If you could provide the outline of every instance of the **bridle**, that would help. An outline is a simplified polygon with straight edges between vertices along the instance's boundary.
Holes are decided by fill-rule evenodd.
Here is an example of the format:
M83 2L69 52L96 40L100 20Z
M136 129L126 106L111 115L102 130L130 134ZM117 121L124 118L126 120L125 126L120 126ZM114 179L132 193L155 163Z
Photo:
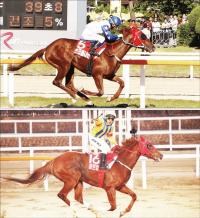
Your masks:
M151 151L148 149L147 145L150 144L149 142L142 137L141 136L139 143L139 147L140 155L143 156L152 156L152 154L151 153L152 151L153 152L157 149L153 146L152 145ZM133 169L131 168L119 160L118 159L115 161L119 163L126 168L131 171ZM129 152L129 153L133 153L133 151L127 148L125 148L122 150Z
M134 31L134 38L132 39L132 43L126 41L122 38L123 43L126 45L128 45L135 48L144 49L145 47L145 46L141 38L142 37L137 36L141 33L141 34L145 34L140 31L140 30L137 29L132 27L131 30L132 35Z
M130 42L125 41L123 38L121 39L124 44L130 46L134 48L145 49L145 46L141 38L138 35L142 32L136 28L133 28L132 26L131 30L133 35L133 31L135 32L134 37L132 40L132 43ZM107 54L107 56L112 57L113 57L119 62L123 61L118 57L116 55L112 54L111 55ZM141 44L143 45L140 45Z
M144 49L146 47L144 45L140 46L137 46L129 42L127 42L122 38L123 43L126 45L128 45L134 48ZM142 42L142 44L143 44L143 43Z

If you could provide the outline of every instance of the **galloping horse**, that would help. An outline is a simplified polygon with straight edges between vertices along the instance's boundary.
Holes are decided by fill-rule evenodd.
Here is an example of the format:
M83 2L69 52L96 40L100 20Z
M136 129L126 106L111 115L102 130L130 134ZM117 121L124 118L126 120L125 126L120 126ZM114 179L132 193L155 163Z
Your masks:
M70 95L75 102L77 95L86 101L90 101L87 95L100 96L104 95L103 79L107 79L118 83L119 87L116 93L112 97L109 101L111 101L119 97L121 92L124 87L124 82L119 77L115 75L120 66L122 59L131 47L138 47L150 52L154 51L155 47L147 38L135 25L131 27L124 27L119 31L123 34L123 38L113 43L107 43L105 49L102 54L98 57L93 58L92 76L95 82L98 92L93 92L85 90L78 91L74 86L73 80L74 76L74 67L83 72L87 74L88 70L89 59L74 53L74 52L77 47L79 40L66 39L62 38L57 40L53 42L45 48L38 51L31 56L22 63L17 65L10 65L8 69L11 71L15 71L20 69L25 66L28 65L38 58L42 59L44 55L46 61L51 65L57 69L57 75L53 81L54 85L62 89ZM66 76L66 82L65 86L61 83Z
M1 177L3 178L12 181L24 184L31 184L37 181L42 180L49 174L53 175L64 183L64 186L58 194L58 197L62 199L66 204L70 206L70 202L67 196L70 191L74 189L75 196L75 200L83 204L83 198L82 194L83 188L83 181L93 186L98 187L98 171L92 170L89 169L89 153L71 152L66 152L61 155L50 161L44 166L35 170L27 179L22 179L6 177ZM128 206L125 210L121 212L120 216L121 216L130 211L136 199L136 194L126 186L126 184L130 177L131 171L135 165L141 155L154 160L157 161L161 160L163 156L152 144L142 137L138 138L134 136L122 142L122 146L117 146L117 150L118 156L111 168L112 169L106 170L102 187L106 192L111 208L108 210L112 211L116 209L116 190L123 193L127 194L131 196L131 201Z

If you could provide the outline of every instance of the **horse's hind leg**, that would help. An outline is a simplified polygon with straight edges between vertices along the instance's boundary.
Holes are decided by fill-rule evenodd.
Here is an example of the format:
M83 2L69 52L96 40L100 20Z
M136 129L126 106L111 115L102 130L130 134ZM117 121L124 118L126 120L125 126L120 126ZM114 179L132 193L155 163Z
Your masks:
M60 192L58 193L58 197L62 199L66 204L70 206L70 202L67 197L68 193L76 186L76 182L75 180L71 178L67 178L64 182L64 185Z
M72 187L69 188L68 184L66 183L68 182L64 183L64 185L60 192L58 193L58 197L64 201L68 206L70 206L70 202L67 198L67 194L74 188Z
M63 79L68 71L69 70L69 66L61 66L56 69L58 69L58 73L54 80L53 81L53 85L54 85L64 90L65 92L69 93L70 96L74 99L76 99L76 91L71 89L70 87L66 86L65 87L62 83Z
M78 96L84 100L89 101L90 99L83 93L77 90L74 85L74 67L75 66L71 65L69 71L65 77L65 87L70 89L75 92Z
M75 200L81 203L82 205L83 203L83 198L82 194L83 190L83 186L82 182L77 182L79 183L75 186L74 191L74 196Z

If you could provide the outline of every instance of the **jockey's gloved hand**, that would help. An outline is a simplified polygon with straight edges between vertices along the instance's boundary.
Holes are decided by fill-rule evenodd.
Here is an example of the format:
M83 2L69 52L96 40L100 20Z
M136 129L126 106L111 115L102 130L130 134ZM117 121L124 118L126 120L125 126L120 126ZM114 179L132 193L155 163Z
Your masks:
M105 142L110 146L111 145L109 140L107 139L105 139Z
M118 34L119 39L120 38L123 38L123 34Z

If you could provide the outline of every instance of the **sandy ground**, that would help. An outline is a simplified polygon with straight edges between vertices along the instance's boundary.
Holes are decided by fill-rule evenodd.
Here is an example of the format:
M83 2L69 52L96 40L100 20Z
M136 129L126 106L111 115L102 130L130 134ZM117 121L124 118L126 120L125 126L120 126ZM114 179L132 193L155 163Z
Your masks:
M148 176L147 181L148 185L147 189L142 189L141 184L141 164L139 161L133 171L134 180L129 181L138 198L131 212L125 215L126 218L172 218L200 218L200 179L195 177L195 160L163 160L159 164L152 161L148 161ZM117 193L117 203L118 209L113 212L108 212L109 206L105 191L101 189L87 186L84 190L84 199L96 209L92 211L78 205L77 205L73 199L73 192L68 196L72 203L72 208L67 207L57 196L57 194L62 187L62 183L51 176L49 179L49 191L44 191L43 184L37 184L27 187L11 182L1 181L1 215L4 215L4 218L61 218L76 217L85 218L89 217L94 218L99 217L97 218L103 217L107 218L111 217L115 218L119 216L119 212L127 206L130 201L130 197L120 193ZM27 176L28 172L28 162L1 162L1 174L23 178ZM37 162L36 167L41 166L41 162Z
M196 100L200 100L200 78L188 79L190 78L146 78L146 97L150 98L165 99L177 99ZM55 97L59 97L63 98L67 95L60 89L51 84L55 76L21 76L15 75L14 80L14 88L15 96L33 96ZM92 77L85 77L75 76L75 87L79 88L79 89L83 88L87 89L89 87L90 91L97 91L94 81ZM139 97L140 93L140 77L130 77L130 88L131 98ZM118 88L118 84L110 81L104 80L104 85L105 95L108 96L112 95L116 92ZM3 94L3 89L4 85L2 75L1 78L1 86L0 93ZM123 90L122 94L125 92Z

